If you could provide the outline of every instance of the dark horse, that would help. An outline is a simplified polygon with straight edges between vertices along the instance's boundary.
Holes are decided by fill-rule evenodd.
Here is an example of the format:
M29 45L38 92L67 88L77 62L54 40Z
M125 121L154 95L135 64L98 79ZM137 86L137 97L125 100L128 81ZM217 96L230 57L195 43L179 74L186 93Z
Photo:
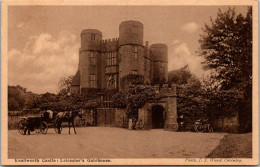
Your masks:
M82 118L82 112L76 111L67 111L63 112L59 112L56 116L55 119L55 123L57 127L59 135L61 132L61 126L62 122L68 122L69 130L69 135L70 133L70 125L71 123L74 129L74 133L76 134L76 132L74 123L74 119L76 116L80 116L78 117Z

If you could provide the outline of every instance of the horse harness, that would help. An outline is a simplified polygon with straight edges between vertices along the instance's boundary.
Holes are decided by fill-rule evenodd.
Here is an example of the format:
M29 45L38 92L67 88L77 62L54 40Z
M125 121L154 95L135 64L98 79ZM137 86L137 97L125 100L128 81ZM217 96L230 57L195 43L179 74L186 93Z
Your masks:
M67 111L63 112L63 113L62 117L71 118L72 116L72 111Z

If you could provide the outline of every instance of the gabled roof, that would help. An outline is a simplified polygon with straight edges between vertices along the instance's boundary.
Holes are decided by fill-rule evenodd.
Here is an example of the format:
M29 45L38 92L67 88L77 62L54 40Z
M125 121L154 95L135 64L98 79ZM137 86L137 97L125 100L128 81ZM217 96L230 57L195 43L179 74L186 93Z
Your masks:
M80 74L79 70L78 70L75 75L72 81L72 84L70 85L75 86L80 86Z

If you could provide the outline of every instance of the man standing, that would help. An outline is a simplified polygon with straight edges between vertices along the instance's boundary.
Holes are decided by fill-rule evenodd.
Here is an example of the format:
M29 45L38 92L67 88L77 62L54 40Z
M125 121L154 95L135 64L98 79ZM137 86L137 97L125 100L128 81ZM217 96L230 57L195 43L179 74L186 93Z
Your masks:
M185 116L181 115L177 118L178 128L178 132L183 131L184 131L184 117Z

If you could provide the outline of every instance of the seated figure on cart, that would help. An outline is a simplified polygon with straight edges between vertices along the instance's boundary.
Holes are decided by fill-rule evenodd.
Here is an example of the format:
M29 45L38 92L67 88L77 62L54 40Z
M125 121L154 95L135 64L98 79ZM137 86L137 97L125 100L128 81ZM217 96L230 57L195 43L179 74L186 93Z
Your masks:
M52 120L53 118L53 111L51 110L45 110L42 115L45 120Z

